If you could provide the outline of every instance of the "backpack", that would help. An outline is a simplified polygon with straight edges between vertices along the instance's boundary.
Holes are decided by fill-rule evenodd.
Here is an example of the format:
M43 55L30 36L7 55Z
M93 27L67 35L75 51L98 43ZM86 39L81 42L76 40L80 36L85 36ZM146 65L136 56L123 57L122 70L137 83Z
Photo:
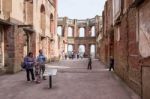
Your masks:
M26 68L26 63L25 62L27 58L28 57L25 57L23 62L21 62L21 68L24 69Z
M26 67L26 66L25 62L21 62L21 66L24 70Z

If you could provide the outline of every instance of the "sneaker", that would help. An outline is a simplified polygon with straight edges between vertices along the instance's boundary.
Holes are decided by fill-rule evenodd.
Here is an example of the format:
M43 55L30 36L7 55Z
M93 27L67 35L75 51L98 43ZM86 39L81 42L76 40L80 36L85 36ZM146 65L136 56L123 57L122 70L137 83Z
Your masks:
M43 79L43 80L47 80L44 76Z
M36 80L32 80L32 82L36 82Z
M36 81L36 84L40 84L41 82L40 81Z
M43 78L43 80L48 80L45 78Z
M27 81L27 83L30 83L30 81Z

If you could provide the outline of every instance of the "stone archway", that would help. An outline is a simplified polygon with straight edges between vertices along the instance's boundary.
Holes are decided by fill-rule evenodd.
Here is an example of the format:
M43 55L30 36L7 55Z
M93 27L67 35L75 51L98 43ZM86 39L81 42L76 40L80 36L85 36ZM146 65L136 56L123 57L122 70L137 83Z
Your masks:
M73 57L71 56L74 50L74 45L70 44L68 44L67 50L68 56L69 58Z
M79 45L78 49L78 53L80 57L84 57L85 51L85 45Z

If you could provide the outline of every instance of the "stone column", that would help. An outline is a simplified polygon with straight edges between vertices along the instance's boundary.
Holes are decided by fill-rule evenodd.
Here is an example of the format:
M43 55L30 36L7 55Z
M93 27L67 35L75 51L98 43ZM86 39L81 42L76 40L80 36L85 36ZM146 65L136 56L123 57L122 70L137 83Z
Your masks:
M68 53L68 46L65 42L64 47L65 45L65 53Z
M65 39L66 38L68 37L68 25L66 24L67 22L67 18L66 16L63 20L63 25L64 23L63 30Z
M78 33L77 26L77 20L75 18L74 23L74 32L73 30L74 35L72 36L77 37L77 31Z
M74 44L74 52L77 53L78 51L79 45L78 44Z
M86 26L85 31L85 37L89 37L89 28L90 27Z
M85 51L86 57L89 57L90 55L90 44L86 44L85 47Z

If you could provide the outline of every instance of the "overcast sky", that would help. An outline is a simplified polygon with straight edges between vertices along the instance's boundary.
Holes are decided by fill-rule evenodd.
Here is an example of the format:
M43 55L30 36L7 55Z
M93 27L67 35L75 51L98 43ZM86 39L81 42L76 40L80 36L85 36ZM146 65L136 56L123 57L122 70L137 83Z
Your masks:
M92 18L96 16L97 15L102 15L102 10L103 12L105 1L107 0L58 0L58 13L59 17L62 17L67 16L72 19L81 19Z

